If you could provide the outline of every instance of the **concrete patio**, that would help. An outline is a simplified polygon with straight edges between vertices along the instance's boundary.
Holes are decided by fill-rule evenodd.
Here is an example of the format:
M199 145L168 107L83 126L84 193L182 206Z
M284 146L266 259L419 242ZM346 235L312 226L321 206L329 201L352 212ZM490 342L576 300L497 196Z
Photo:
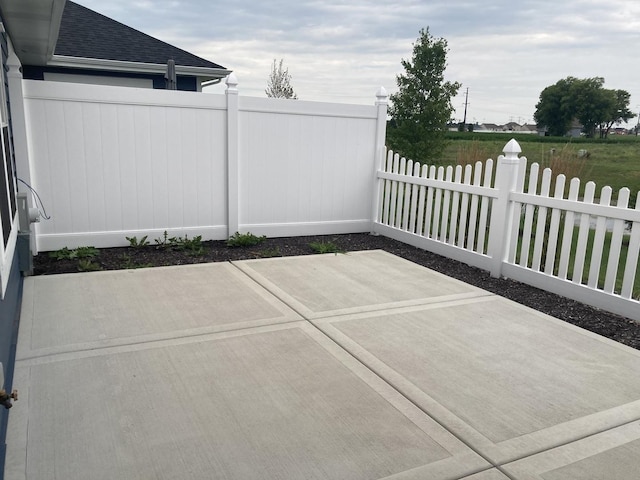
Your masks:
M588 479L637 479L640 468L640 352L381 251L373 251L147 269L26 278L14 380L21 397L10 412L5 479L357 479L581 480Z

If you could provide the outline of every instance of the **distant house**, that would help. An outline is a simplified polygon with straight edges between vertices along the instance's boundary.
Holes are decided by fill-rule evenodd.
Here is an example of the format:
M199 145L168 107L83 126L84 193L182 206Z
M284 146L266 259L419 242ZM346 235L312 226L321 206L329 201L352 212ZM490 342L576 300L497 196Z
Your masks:
M39 36L40 48L34 51L32 30L15 28L9 31L17 53L22 51L23 75L25 79L114 85L147 88L165 88L165 76L168 60L173 59L176 66L177 90L201 91L203 86L219 82L231 72L226 68L164 42L73 2L61 0L50 0L41 3L53 11L51 26L51 31L41 32ZM4 13L9 25L18 25L18 15L26 17L22 23L37 26L37 16L41 7L32 7L32 1L21 7L17 2L7 1L13 6Z
M510 122L502 126L503 130L503 131L514 132L521 132L523 127L519 124L515 122Z
M609 132L609 134L622 135L626 135L630 133L630 129L624 128L626 127L616 126L618 127L613 127Z
M579 121L575 120L574 120L571 125L570 129L567 133L567 136L575 138L579 137L582 135L584 127L583 126Z
M501 132L502 130L502 128L496 124L490 123L485 123L483 124L484 130L486 130L492 132Z

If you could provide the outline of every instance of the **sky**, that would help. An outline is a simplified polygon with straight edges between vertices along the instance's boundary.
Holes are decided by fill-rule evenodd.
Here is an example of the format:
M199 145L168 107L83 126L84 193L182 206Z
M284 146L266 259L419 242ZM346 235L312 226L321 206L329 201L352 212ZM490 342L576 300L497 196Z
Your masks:
M452 102L455 109L454 118L460 122L464 114L465 93L468 87L467 122L504 124L510 121L532 124L536 104L543 89L568 76L580 78L603 77L607 89L624 89L631 94L630 110L640 112L640 2L629 0L606 2L599 0L468 0L396 0L387 2L371 0L237 0L226 2L210 0L76 0L76 2L150 35L233 70L238 77L240 95L263 96L273 59L282 59L291 76L291 84L300 100L342 103L374 104L376 91L383 85L389 94L397 91L396 76L404 72L400 60L410 58L421 28L428 28L433 37L445 39L449 47L445 80L461 82L462 87ZM224 85L208 88L210 93L224 93Z

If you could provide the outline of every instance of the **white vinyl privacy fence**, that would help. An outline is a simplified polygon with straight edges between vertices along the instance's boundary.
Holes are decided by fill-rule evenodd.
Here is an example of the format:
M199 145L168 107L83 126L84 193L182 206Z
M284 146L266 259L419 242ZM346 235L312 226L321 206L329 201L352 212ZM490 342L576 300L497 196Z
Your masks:
M609 186L597 192L594 182L587 182L579 198L580 179L572 179L568 186L564 175L553 176L551 169L545 169L540 179L539 165L533 163L527 173L526 157L517 157L521 149L515 140L510 140L498 160L495 171L492 159L472 165L443 168L417 164L389 151L378 172L377 200L378 208L374 231L393 238L490 271L493 276L504 276L636 319L640 321L640 285L636 284L640 243L640 197L636 197L635 205L629 205L630 191L625 187L618 192L616 205L611 205L612 192Z
M165 230L171 235L202 235L203 239L225 239L237 231L270 236L375 232L490 271L493 276L506 276L640 321L637 274L640 249L640 204L629 205L629 189L618 191L614 206L608 186L598 192L591 181L581 188L579 179L569 181L533 164L528 168L515 139L508 143L495 166L492 160L456 168L419 165L389 152L385 156L386 93L381 89L373 106L346 105L238 96L235 78L229 77L226 95L30 81L23 81L26 133L29 162L18 161L18 175L37 190L52 218L36 225L36 247L41 251L88 245L103 247L127 245L126 236L159 238Z
M371 229L373 179L376 154L384 145L386 114L386 94L381 89L376 106L346 105L238 96L236 77L230 76L226 95L32 81L23 81L30 165L18 173L37 190L52 218L36 225L36 249L43 251L89 245L100 247L127 245L126 236L159 238L166 229L171 234L202 235L203 239L225 239L237 231L272 236L365 232Z

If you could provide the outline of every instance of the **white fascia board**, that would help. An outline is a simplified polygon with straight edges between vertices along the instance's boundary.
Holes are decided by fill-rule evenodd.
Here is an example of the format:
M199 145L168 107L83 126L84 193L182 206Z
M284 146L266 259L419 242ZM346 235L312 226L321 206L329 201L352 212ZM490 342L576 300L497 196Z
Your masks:
M135 73L143 73L164 74L167 68L166 64L154 64L100 59L54 55L46 66L53 67L84 68L88 69L108 71L119 71ZM190 66L176 65L176 75L183 75L196 76L208 78L224 78L232 71L225 69L221 69Z
M53 56L57 42L62 18L65 5L65 0L54 0L51 9L51 19L49 31L47 50L46 54L48 60Z

